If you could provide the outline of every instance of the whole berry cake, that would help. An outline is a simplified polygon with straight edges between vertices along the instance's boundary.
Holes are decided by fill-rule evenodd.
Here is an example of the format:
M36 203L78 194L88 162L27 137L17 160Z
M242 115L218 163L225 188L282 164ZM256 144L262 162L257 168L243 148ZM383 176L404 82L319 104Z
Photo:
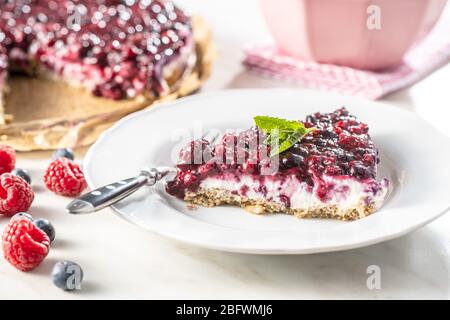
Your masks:
M171 90L171 85L188 72L195 61L195 53L190 18L170 1L157 0L0 0L0 92L4 91L7 71L19 71L54 79L60 79L71 84L85 87L95 95L111 99L132 99L144 96L156 97L168 94Z
M307 117L305 121L290 121L267 117L255 117L256 126L248 130L224 134L217 144L212 144L203 139L193 141L180 151L177 177L166 186L168 193L192 203L207 206L226 204L241 206L251 212L259 214L281 212L303 217L335 218L345 220L359 219L372 213L382 205L388 190L388 179L378 181L376 177L379 158L378 151L370 137L368 125L359 121L343 107L331 113L316 113ZM274 133L276 128L283 129L276 136Z

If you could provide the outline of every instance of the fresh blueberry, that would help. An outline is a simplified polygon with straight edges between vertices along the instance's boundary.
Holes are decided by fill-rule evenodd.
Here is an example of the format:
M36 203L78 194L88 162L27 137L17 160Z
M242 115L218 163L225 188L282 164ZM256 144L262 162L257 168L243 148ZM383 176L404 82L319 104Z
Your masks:
M32 221L33 221L33 216L28 213L24 212L20 212L16 214L12 217L12 219L16 219L19 218L24 217Z
M62 149L58 149L53 153L52 158L54 160L55 160L62 157L67 158L71 160L74 160L74 154L72 149L68 148L60 148Z
M18 168L15 168L11 173L16 176L20 177L25 180L28 184L31 184L31 178L27 170Z
M77 263L70 261L60 261L55 264L52 271L51 275L53 283L59 288L68 291L78 290L81 289L81 284L83 280L83 271L81 267Z
M34 220L34 224L40 229L46 233L52 243L55 238L55 229L51 223L48 220L41 218Z

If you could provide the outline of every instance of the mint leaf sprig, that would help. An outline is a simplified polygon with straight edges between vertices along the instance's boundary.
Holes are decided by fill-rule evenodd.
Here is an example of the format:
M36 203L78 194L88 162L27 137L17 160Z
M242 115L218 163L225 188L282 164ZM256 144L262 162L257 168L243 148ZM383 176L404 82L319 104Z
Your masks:
M317 130L314 128L306 128L303 123L297 121L287 120L279 118L266 116L255 116L254 121L257 127L263 131L268 136L264 143L272 145L270 156L272 157L279 154L293 146L298 141L311 132Z

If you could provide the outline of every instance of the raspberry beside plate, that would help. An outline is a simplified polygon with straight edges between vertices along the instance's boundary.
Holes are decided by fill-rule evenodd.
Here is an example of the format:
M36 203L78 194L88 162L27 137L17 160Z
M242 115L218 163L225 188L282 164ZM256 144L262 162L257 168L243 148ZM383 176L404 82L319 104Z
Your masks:
M76 196L80 194L87 186L83 173L79 165L78 165L69 159L62 157L53 161L49 166L46 171L44 175L44 181L47 188L57 194L68 196Z
M11 216L19 212L23 212L28 210L32 203L34 199L34 193L32 189L28 183L23 179L17 176L15 176L9 173L5 173L0 176L0 214Z
M50 240L46 234L41 230L29 219L25 217L17 217L19 218L12 219L8 225L7 225L2 237L2 245L5 259L18 269L22 271L28 271L35 268L42 262L49 252Z

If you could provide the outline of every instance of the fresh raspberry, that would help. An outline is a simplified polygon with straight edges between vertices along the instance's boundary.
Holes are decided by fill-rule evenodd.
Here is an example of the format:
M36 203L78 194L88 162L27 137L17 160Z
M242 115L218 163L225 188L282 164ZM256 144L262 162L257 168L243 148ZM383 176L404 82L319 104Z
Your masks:
M23 178L13 175L9 173L5 173L0 176L0 214L11 216L19 212L23 212L28 210L32 203L34 199L34 193L30 186Z
M11 219L9 223L6 227L2 237L2 245L5 259L18 269L22 271L28 271L38 266L42 262L49 252L50 241L47 235L41 230L29 219L25 217L18 217L20 218Z
M10 172L14 169L16 160L15 158L16 154L15 150L11 147L7 145L4 145L0 144L0 175L6 172Z
M66 196L78 196L87 186L87 184L80 166L75 163L69 159L65 158L59 158L51 162L44 175L44 181L48 189L58 194Z

